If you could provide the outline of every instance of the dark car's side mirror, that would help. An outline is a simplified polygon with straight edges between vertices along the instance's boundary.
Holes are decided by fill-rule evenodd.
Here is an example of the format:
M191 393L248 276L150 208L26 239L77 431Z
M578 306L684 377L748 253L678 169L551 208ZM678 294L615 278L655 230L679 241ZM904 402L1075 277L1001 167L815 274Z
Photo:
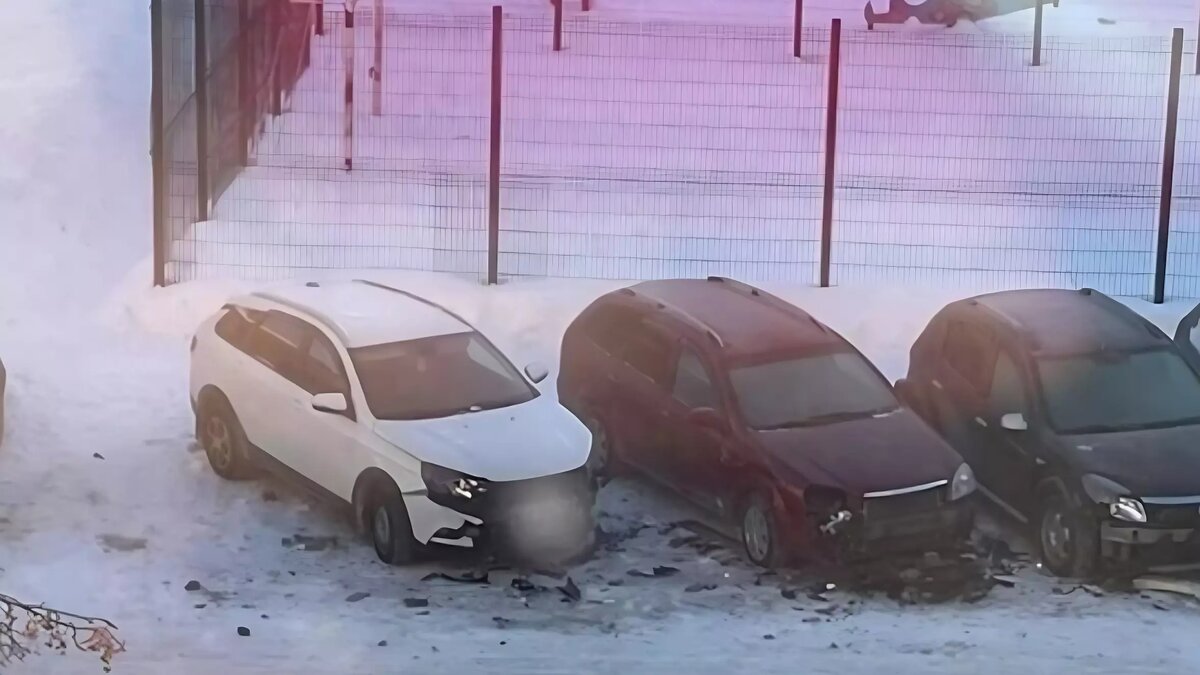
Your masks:
M727 429L727 425L724 418L715 409L706 407L692 409L688 414L687 418L689 423L695 427L717 432L724 433Z
M1026 431L1028 428L1028 424L1022 413L1007 413L1002 416L1000 420L1000 426L1004 429L1011 431Z

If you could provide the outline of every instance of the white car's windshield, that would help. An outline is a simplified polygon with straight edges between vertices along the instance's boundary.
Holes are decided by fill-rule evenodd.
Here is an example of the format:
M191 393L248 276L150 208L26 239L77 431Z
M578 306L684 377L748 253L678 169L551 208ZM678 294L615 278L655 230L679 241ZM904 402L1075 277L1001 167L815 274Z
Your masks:
M505 407L529 401L538 395L536 391L525 381L508 360L477 333L465 332L414 340L350 349L349 353L362 385L368 406L375 417L382 420L410 420L443 417L465 412Z
M862 357L852 352L839 352L736 368L730 371L731 381L747 424L754 429L765 430L820 425L892 411L899 405L890 388Z
M1171 349L1123 353L1109 353L1037 359L1039 377L1050 422L1059 433L1098 433L1200 423L1200 381L1181 356Z

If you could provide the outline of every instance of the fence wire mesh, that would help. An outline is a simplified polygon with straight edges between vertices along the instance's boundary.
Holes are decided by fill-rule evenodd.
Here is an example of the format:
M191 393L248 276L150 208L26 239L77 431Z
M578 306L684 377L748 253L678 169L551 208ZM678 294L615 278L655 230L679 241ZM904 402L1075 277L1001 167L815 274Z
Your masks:
M569 13L564 24L562 51L554 51L551 17L506 16L504 24L499 271L504 276L578 276L628 279L723 274L754 280L815 281L819 255L830 31L805 28L802 59L793 58L791 28L613 21ZM1089 285L1114 294L1145 295L1152 286L1170 39L1044 40L1042 66L1030 66L1031 37L881 31L842 32L832 263L833 283L932 283L984 288ZM315 269L389 267L486 274L491 17L469 15L426 15L384 11L378 46L372 2L362 1L349 28L341 9L324 13L324 34L302 41L304 68L279 116L265 115L246 164L214 203L210 219L177 232L174 281L215 275L273 279ZM1195 217L1200 178L1196 89L1184 75L1168 292L1200 296L1200 225ZM353 100L347 116L346 73L352 74Z
M1019 286L1094 286L1125 295L1146 293L1151 286L1162 155L1164 107L1170 52L1169 39L1122 39L1079 42L1048 37L1043 46L1042 65L1031 67L1032 39L1016 36L850 32L844 41L837 155L838 175L832 262L834 283L883 281L930 282L976 287Z
M521 17L506 21L502 218L500 260L501 274L634 278L683 277L723 274L755 279L813 280L820 230L821 153L824 109L821 66L797 65L791 54L791 30L653 23L629 24L574 17L565 24L563 51L552 52L552 20ZM807 30L804 37L814 53L828 46L825 31Z

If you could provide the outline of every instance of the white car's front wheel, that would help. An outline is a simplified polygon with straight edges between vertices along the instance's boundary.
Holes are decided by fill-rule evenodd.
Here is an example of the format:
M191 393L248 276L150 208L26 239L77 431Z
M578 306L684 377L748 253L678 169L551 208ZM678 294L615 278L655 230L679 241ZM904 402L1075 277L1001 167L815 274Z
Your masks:
M382 562L392 565L400 565L416 561L422 545L413 537L411 523L400 492L394 485L377 485L373 491L368 502L366 511L367 523L377 555Z

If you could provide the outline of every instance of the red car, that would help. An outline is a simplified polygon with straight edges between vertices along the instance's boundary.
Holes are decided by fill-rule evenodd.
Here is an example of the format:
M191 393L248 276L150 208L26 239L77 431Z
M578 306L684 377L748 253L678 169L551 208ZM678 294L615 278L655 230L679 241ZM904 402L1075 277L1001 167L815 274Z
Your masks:
M797 307L740 282L714 277L706 279L650 281L603 296L581 313L564 335L558 388L561 401L590 427L594 435L591 465L596 473L612 475L628 468L664 483L737 529L751 561L766 566L785 564L793 553L845 556L909 549L945 548L967 537L974 521L967 496L975 490L974 474L953 449L897 399L889 382L844 338Z

